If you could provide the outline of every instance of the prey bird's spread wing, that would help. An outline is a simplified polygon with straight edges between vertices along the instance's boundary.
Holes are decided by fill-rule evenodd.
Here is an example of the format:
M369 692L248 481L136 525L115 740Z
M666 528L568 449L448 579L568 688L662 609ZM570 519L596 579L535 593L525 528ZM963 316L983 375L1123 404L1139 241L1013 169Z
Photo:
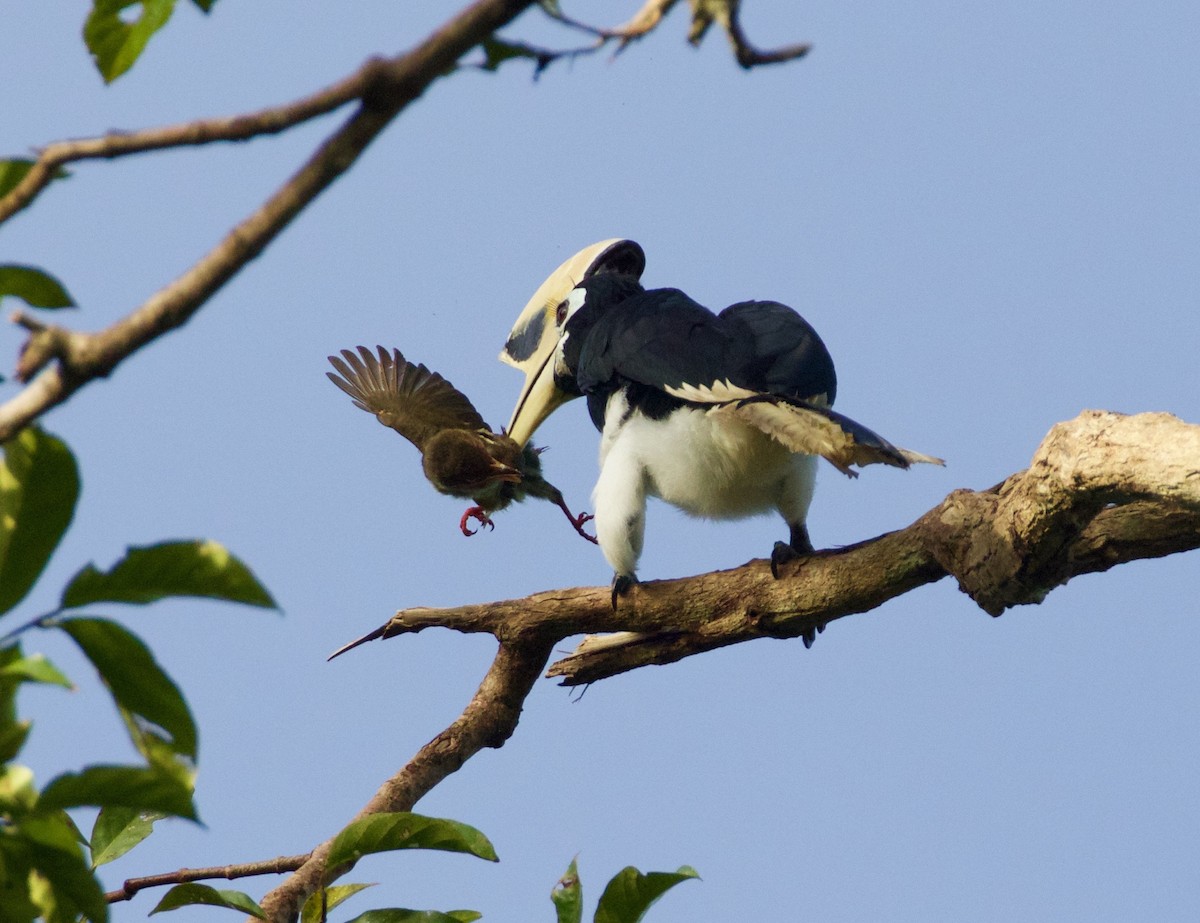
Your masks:
M375 415L381 423L395 430L421 450L432 436L445 429L488 430L487 425L466 396L440 375L421 364L409 363L397 349L389 353L382 347L377 347L378 357L361 345L356 352L342 349L340 359L335 356L327 357L339 374L326 373L332 382L351 397L356 406Z

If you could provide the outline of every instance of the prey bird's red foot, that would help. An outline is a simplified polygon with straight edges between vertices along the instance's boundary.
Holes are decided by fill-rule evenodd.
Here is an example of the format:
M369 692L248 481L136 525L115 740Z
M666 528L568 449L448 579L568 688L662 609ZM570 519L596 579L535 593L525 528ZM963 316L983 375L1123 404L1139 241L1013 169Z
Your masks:
M579 535L593 544L598 544L597 538L587 532L583 528L584 524L594 519L594 515L584 512L582 512L576 516L571 514L568 510L567 515L569 520Z
M494 529L494 523L481 506L473 506L465 511L460 520L460 529L465 536L474 536L479 530L469 528L468 523L469 519L475 519L483 526Z

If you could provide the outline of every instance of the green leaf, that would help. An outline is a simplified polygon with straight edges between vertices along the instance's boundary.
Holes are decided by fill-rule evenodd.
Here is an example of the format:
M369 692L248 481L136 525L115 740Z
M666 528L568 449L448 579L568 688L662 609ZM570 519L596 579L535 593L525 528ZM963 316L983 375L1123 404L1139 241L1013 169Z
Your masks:
M73 455L62 441L36 427L27 427L4 444L4 458L0 466L0 615L12 608L27 594L41 573L72 519L80 487L78 468Z
M167 22L173 12L174 0L93 0L93 7L85 22L83 33L85 42L105 82L111 82L130 68L141 54L151 36ZM130 7L141 7L136 16L121 15Z
M25 864L40 875L39 885L30 884L30 895L44 918L51 921L71 921L81 914L95 923L107 920L107 907L101 887L84 859L75 837L74 827L63 812L55 812L23 818L8 830L17 841Z
M79 646L98 671L119 706L166 732L176 753L195 759L197 752L197 733L194 721L182 693L157 663L148 647L136 636L118 624L106 618L66 618L58 624Z
M16 708L16 691L20 684L26 680L20 677L20 667L14 671L17 675L4 676L4 671L23 661L19 644L12 644L8 647L0 648L0 764L4 764L0 774L14 768L6 765L18 755L26 742L32 723L27 720L18 720ZM0 900L3 894L3 887L0 883Z
M567 871L552 890L551 897L556 909L557 923L581 923L582 917L582 892L581 883L577 869L577 862L574 858L570 864Z
M354 918L348 923L470 923L481 918L482 914L469 910L456 910L444 912L428 910L422 911L398 908L388 908L368 911Z
M595 923L638 923L650 907L669 889L683 881L699 877L695 870L684 865L675 873L654 872L643 874L630 865L617 874L608 884L600 899L594 918Z
M0 722L0 763L7 763L16 758L22 749L27 739L33 722L27 720L17 721L16 720Z
M474 828L456 821L429 817L407 812L374 814L351 823L336 836L327 858L327 868L333 868L348 862L355 862L365 854L410 848L451 851L470 854L491 861L498 861L493 846L481 832Z
M38 268L14 264L1 264L0 269L0 302L6 296L14 296L23 300L32 307L52 309L57 308L75 307L75 303L60 282L52 276Z
M13 678L20 682L35 682L61 686L69 689L73 688L73 684L42 654L36 654L31 656L18 658L0 666L0 678Z
M197 883L186 883L172 887L150 913L152 914L177 909L184 906L203 905L222 907L239 911L261 919L266 919L266 913L252 898L240 891L220 889Z
M365 883L352 884L331 886L310 895L303 906L301 914L301 923L323 923L325 914L359 892L376 885Z
M70 772L59 775L46 786L38 801L39 808L69 808L83 806L127 808L198 820L192 798L190 779L159 766L150 767L97 765L87 767L77 773Z
M193 540L161 543L157 545L127 548L126 555L105 573L88 564L74 576L64 591L61 604L63 608L75 608L100 601L136 604L146 604L170 597L195 597L216 599L266 608L278 608L272 597L244 564L216 541Z
M210 12L213 5L215 4L216 0L192 0L193 3L206 14Z
M493 35L480 43L480 47L484 54L484 61L478 66L483 70L491 72L497 71L501 65L510 60L523 58L532 60L535 65L534 74L535 78L556 59L556 55L523 43L500 39Z
M0 198L7 196L25 177L36 161L22 158L14 158L12 159L0 159ZM57 167L51 175L51 181L68 177L70 173L63 167Z
M19 158L0 160L0 197L5 196L22 181L35 161Z
M94 824L90 840L91 860L94 868L112 861L127 853L150 835L156 822L167 815L160 812L141 811L135 808L109 806L101 809Z
M0 767L0 814L7 816L14 816L34 810L37 800L37 793L32 770L25 766L10 763Z

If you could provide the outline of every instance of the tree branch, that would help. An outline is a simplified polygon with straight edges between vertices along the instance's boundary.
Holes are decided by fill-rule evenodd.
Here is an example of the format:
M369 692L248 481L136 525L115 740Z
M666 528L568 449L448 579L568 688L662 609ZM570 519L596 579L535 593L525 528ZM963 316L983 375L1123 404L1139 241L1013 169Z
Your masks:
M92 380L108 375L118 364L148 342L184 324L217 291L244 266L257 256L303 209L358 159L367 146L407 105L419 97L432 82L452 68L459 58L525 9L534 0L477 0L411 51L390 59L373 59L321 100L320 105L330 105L355 86L362 101L358 110L317 148L300 170L284 183L260 208L233 228L215 247L187 271L113 326L94 334L71 333L51 325L35 332L23 350L18 377L29 385L0 407L0 442L8 438Z
M290 856L255 862L196 869L183 868L173 872L127 879L120 889L105 894L107 904L130 900L140 891L147 888L206 880L219 879L234 880L239 878L293 871L301 866L309 857L305 855Z
M483 748L500 748L516 729L524 701L547 663L553 644L553 637L535 634L526 634L501 645L493 662L474 696L458 719L424 746L398 773L386 782L352 821L375 813L410 811L419 799ZM317 846L294 874L265 896L261 903L271 921L292 920L310 895L348 871L350 866L326 870L325 861L333 839Z
M30 205L65 164L88 159L112 159L133 154L176 147L197 146L222 141L243 141L280 132L334 110L361 96L372 73L372 66L370 61L356 72L309 96L281 105L254 112L126 132L112 132L99 137L72 139L54 142L41 149L25 177L5 196L0 199L0 224Z
M669 663L700 652L761 637L792 638L808 635L834 619L869 610L902 593L950 575L979 606L995 617L1011 606L1041 602L1050 590L1081 574L1099 572L1128 561L1200 548L1200 427L1159 412L1130 416L1088 410L1072 421L1055 425L1037 450L1029 468L984 491L958 490L907 528L847 548L817 553L782 566L780 580L772 579L767 561L755 560L735 569L682 579L637 584L613 612L607 588L548 591L524 599L443 609L417 608L400 611L382 627L350 645L439 626L465 632L489 632L500 638L534 631L561 640L574 634L616 631L622 634L584 641L574 653L552 665L548 675L562 677L564 685L585 684L649 664Z
M692 16L688 37L689 43L698 47L714 21L725 31L739 65L745 69L768 64L781 63L802 57L812 49L809 43L794 44L768 51L760 50L750 43L740 23L741 0L689 0ZM543 51L541 55L550 57L538 65L541 70L556 57L568 54L572 56L597 50L613 40L618 42L615 54L620 54L629 44L644 37L656 28L679 0L647 0L627 23L611 29L594 27L572 18L556 10L546 10L551 16L566 25L588 32L599 40L594 48L557 53Z

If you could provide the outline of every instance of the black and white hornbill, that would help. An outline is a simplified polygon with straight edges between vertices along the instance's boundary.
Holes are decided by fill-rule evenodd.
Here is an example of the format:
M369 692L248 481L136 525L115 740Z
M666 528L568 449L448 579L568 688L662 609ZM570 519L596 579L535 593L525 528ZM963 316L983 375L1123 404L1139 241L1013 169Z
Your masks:
M592 518L586 514L574 515L567 506L560 491L542 477L539 450L492 431L465 395L440 375L406 360L398 350L389 351L377 346L378 356L360 345L358 351L342 350L341 357L327 357L338 373L326 372L332 382L352 398L354 404L413 443L422 454L422 466L427 479L440 493L472 499L476 505L464 512L459 525L465 536L474 534L467 521L475 518L481 525L494 526L489 515L529 496L546 499L560 507L580 535L595 543L596 539L584 531L583 524Z
M773 301L746 301L715 314L676 289L645 290L639 282L645 258L636 242L610 239L583 250L548 278L520 317L500 358L526 371L527 378L507 432L522 444L555 408L576 397L585 397L592 422L601 431L600 474L594 491L595 525L601 549L613 569L613 605L636 579L636 567L642 550L647 496L656 496L695 516L719 519L741 518L776 510L789 527L788 541L777 543L771 555L772 572L786 559L814 551L806 527L819 455L847 475L856 476L849 466L881 463L904 468L915 462L942 464L940 459L898 448L860 424L830 409L837 389L832 358L814 329L795 310Z

